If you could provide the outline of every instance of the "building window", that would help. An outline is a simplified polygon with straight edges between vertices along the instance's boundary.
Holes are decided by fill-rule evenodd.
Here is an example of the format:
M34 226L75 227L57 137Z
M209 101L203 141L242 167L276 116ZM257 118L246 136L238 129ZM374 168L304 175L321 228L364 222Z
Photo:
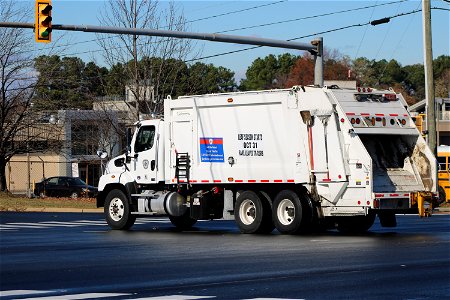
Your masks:
M72 151L72 155L95 155L98 148L100 136L99 130L97 125L89 124L73 124L72 127L71 145Z

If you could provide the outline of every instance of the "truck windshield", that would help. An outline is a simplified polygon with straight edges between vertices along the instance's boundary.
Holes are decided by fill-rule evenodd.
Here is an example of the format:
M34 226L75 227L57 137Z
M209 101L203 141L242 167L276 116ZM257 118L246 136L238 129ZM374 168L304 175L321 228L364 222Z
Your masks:
M139 130L138 134L136 138L135 146L134 148L136 153L148 150L152 148L154 143L155 130L155 126L142 126Z

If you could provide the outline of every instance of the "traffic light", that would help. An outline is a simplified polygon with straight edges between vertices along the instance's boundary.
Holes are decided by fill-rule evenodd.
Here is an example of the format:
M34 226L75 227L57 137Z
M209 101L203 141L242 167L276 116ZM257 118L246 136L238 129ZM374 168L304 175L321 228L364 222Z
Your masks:
M52 25L51 23L52 19L51 14L52 6L50 0L36 0L35 19L35 38L36 42L42 42L47 43L51 42L51 37Z

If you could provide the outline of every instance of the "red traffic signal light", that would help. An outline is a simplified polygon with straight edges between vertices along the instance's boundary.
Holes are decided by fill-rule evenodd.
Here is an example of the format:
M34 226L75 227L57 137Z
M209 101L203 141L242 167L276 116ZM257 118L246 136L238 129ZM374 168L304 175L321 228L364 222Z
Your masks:
M51 13L52 7L50 0L36 0L35 19L35 38L36 42L42 42L47 43L51 41L52 21Z

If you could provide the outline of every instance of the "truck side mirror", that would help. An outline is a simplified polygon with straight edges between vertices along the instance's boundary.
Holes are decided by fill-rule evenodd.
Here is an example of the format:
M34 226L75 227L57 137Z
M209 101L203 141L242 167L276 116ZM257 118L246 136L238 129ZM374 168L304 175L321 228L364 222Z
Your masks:
M114 162L114 164L116 167L120 167L124 166L125 159L123 158L118 158L120 159L116 159Z
M127 149L128 154L130 152L132 137L132 130L131 128L127 128L126 133Z

